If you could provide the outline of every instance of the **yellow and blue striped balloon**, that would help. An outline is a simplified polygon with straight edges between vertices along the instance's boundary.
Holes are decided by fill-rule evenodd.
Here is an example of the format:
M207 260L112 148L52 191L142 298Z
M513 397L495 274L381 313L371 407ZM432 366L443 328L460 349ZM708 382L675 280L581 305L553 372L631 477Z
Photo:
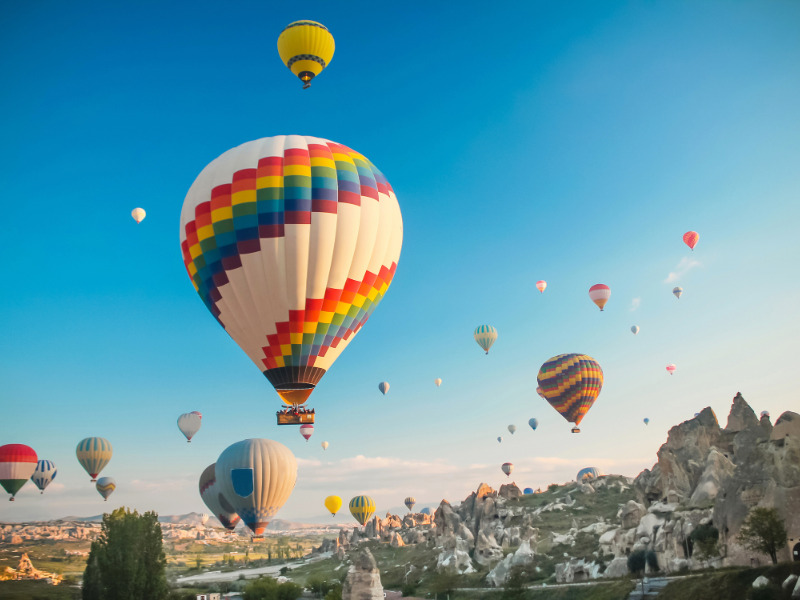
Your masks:
M351 499L349 505L349 509L353 517L363 526L371 518L375 511L376 507L375 502L371 497L364 495L360 495Z
M77 458L82 467L90 474L92 483L97 480L97 476L108 463L112 456L112 447L109 441L103 438L97 437L90 437L82 440L78 445L76 451Z

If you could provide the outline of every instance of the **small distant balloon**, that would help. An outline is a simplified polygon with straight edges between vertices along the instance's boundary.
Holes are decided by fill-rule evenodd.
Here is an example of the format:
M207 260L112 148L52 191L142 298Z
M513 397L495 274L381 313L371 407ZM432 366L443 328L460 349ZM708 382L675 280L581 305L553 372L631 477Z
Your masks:
M693 250L699 239L699 234L695 231L687 231L683 236L683 242Z
M112 456L113 452L112 447L109 441L103 438L98 437L84 438L78 445L76 449L76 455L78 460L81 465L91 477L92 482L97 481L97 476L108 463Z
M330 512L333 517L340 509L343 502L341 497L334 495L325 498L324 503L325 508Z
M481 325L475 329L474 336L475 341L484 349L488 356L489 350L498 337L498 333L495 327L488 325Z
M304 424L299 427L300 434L307 442L312 435L314 431L314 424Z
M590 299L598 306L601 311L603 311L611 293L609 286L602 284L596 284L591 287L589 291Z
M96 488L99 494L107 501L108 497L113 493L116 487L116 484L114 479L110 477L102 477L97 480L96 484Z
M384 381L384 382L379 383L378 388L380 392L384 395L386 395L389 390L390 386L389 382Z
M643 423L646 425L648 425L650 421L650 419L646 417L643 419Z
M680 287L675 287L672 291L672 293L676 296L679 300L683 292L683 289Z
M311 80L322 72L331 61L335 50L335 42L333 36L325 26L315 21L303 20L290 23L279 35L277 45L280 58L284 63L303 83L303 89L310 87Z
M534 492L533 488L527 487L525 489L524 487L523 493L526 495L532 495Z
M634 324L631 328L631 332L635 335L637 335L640 330L639 326L635 325Z
M410 496L405 498L404 503L410 512L411 511L412 511L414 506L416 503L416 499Z
M321 447L324 449L322 450L327 450L327 449L329 446L329 442L327 441L323 441L322 443L321 441Z
M576 480L579 482L583 482L589 480L594 479L602 475L598 468L592 467L587 467L582 469L577 473Z
M770 412L765 410L760 413L760 417L763 418L765 417L768 418L770 417Z
M192 438L199 430L201 426L202 415L197 410L189 413L185 413L179 416L177 423L179 429L187 439L187 443L190 443Z
M134 219L137 224L141 223L145 219L146 215L146 211L144 209L136 207L138 208L133 209L131 213L132 218Z
M537 429L538 425L538 420L535 418L530 418L528 422L529 426L535 431Z
M40 489L42 494L45 489L52 481L56 477L57 471L55 464L49 460L39 460L35 470L31 478L35 485Z
M204 513L202 513L200 517L201 523L203 525L205 525L208 521L210 517L208 514Z
M536 282L536 287L540 293L544 292L547 286L547 282L543 280L540 280Z
M670 364L666 366L666 368L667 372L671 375L675 372L677 368L675 364Z
M514 468L514 465L509 462L505 462L501 467L502 471L509 477Z
M429 507L425 507L420 511L422 514L431 515L431 510Z
M501 443L503 439L502 436L498 436L497 439L498 443Z
M436 378L434 381L435 385L438 387L440 387L442 382L442 379L440 378Z
M507 428L509 432L513 435L517 429L515 425L511 424L507 426Z

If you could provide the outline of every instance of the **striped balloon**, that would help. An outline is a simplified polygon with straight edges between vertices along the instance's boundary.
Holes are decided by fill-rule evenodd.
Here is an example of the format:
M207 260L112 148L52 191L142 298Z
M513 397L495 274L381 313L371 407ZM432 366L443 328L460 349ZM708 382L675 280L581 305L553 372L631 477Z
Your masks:
M181 214L180 239L185 266L194 288L208 309L275 388L285 405L303 405L321 378L368 320L391 284L400 254L403 234L402 217L395 193L386 178L366 157L345 146L319 138L292 135L259 139L231 149L210 163L195 180L185 198Z
M410 511L411 511L416 503L416 499L410 496L405 498L404 503L408 509Z
M681 296L683 292L683 289L680 287L675 287L672 291L676 298L680 299Z
M380 392L384 395L388 392L390 388L390 384L388 382L384 381L384 382L379 383L378 388Z
M501 467L502 471L509 477L514 468L513 464L509 462L505 462Z
M187 439L187 443L190 443L192 438L200 429L202 420L202 415L196 411L185 413L179 416L177 423L179 429Z
M542 365L537 376L538 383L546 400L569 422L574 423L573 433L580 433L578 426L599 395L603 384L603 371L599 364L591 357L581 354L561 354L550 359Z
M102 477L97 480L96 484L96 488L99 494L107 501L108 497L113 493L116 487L116 484L114 479L110 477Z
M699 240L699 234L695 231L688 231L683 235L683 239L684 243L689 246L692 251Z
M299 426L299 431L302 436L307 442L312 435L314 431L314 424L304 424Z
M590 299L603 311L606 304L611 294L609 286L602 284L596 284L591 287L589 291Z
M215 464L212 464L205 468L200 477L199 482L199 490L201 498L206 505L223 526L230 531L234 530L240 519L234 508L230 504L221 493L216 480Z
M670 364L666 366L666 368L667 372L671 375L675 372L677 368L675 364Z
M45 489L52 481L56 477L57 471L55 464L49 460L39 460L35 470L31 478L35 485L40 489L42 494Z
M31 477L37 468L38 458L35 451L27 445L21 444L7 444L0 447L0 485L11 495L9 500L14 501L17 493Z
M82 467L90 474L92 483L97 481L97 476L108 463L112 456L112 447L109 441L103 438L98 437L84 438L78 445L76 451L77 458Z
M496 328L490 325L481 325L476 328L474 332L474 339L485 351L487 356L491 347L496 340L498 336Z
M349 509L353 517L363 526L371 518L375 511L376 507L375 502L371 497L364 495L360 495L351 499L349 503Z
M597 468L593 467L587 467L582 469L578 472L576 477L576 481L582 482L594 479L601 476L601 472Z

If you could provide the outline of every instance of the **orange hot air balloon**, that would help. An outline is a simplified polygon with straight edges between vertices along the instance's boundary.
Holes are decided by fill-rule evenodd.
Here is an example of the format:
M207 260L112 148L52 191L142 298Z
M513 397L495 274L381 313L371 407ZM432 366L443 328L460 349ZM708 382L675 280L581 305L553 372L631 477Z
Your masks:
M611 292L609 286L602 284L596 284L591 287L589 291L590 299L603 311L605 305L610 297Z
M540 280L536 282L536 288L542 293L544 292L547 286L547 282L543 280Z
M692 251L699 240L699 234L695 231L687 231L683 236L683 241L689 246Z

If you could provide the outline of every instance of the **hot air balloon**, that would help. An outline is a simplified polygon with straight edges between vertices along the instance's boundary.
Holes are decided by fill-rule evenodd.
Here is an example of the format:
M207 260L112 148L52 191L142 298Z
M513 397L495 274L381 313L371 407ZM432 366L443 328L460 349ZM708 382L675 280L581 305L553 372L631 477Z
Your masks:
M491 347L498 337L497 329L490 325L481 325L476 328L474 334L474 339L485 351L487 356Z
M507 426L507 428L509 432L513 435L517 429L515 425L511 424Z
M42 495L45 489L52 481L56 477L57 471L55 464L49 460L39 460L31 479L34 483L41 491Z
M498 436L497 439L498 443L501 443L503 439L502 436Z
M307 442L312 435L314 431L314 425L310 424L304 424L299 427L300 433Z
M138 208L133 209L131 213L132 218L134 219L137 224L141 223L144 219L146 217L146 213L144 209L136 207Z
M111 494L115 490L116 486L115 480L110 477L102 477L97 480L96 485L97 492L104 498L105 502Z
M544 292L547 286L547 282L543 280L540 280L536 282L536 287L540 293Z
M532 495L534 492L533 488L527 487L525 489L524 487L523 494L526 495Z
M384 395L389 391L390 385L388 382L384 381L384 382L379 383L378 388L380 392Z
M538 425L538 420L535 418L530 418L528 422L529 426L535 431L537 429Z
M429 507L425 507L419 512L422 514L431 515L431 510Z
M210 517L208 514L204 513L203 513L200 515L201 525L206 525Z
M561 354L550 359L542 365L537 376L538 383L546 400L569 422L575 423L572 433L580 433L578 426L599 395L603 384L603 371L599 364L591 357L581 354Z
M263 533L269 521L289 498L295 485L297 474L297 462L292 452L284 445L276 441L264 439L247 439L231 445L221 453L216 463L215 471L221 493L230 503L245 524L258 536Z
M434 381L435 385L438 387L440 387L442 382L442 379L440 378L436 378Z
M674 373L677 368L675 364L670 364L666 366L666 368L667 372L671 375Z
M579 482L584 482L601 476L601 472L597 468L593 467L587 467L582 469L577 473L576 480Z
M353 517L363 526L371 517L375 511L375 502L371 497L364 495L353 497L349 504L349 509Z
M683 239L684 243L689 246L692 251L699 240L699 234L694 231L688 231L683 235Z
M770 412L765 410L760 413L760 417L763 418L769 418L770 416Z
M411 511L413 510L413 507L416 503L416 499L410 496L405 498L404 503L410 512Z
M672 293L676 296L679 300L683 292L683 289L680 287L677 287L673 288Z
M84 438L78 445L76 451L77 458L82 467L90 474L92 483L97 481L97 476L108 463L112 456L112 447L108 440L98 437Z
M341 497L334 495L325 498L324 505L333 517L339 511L341 507L343 502Z
M187 439L187 443L191 442L192 437L200 430L202 415L195 411L196 412L185 413L179 416L177 423L179 429Z
M635 335L637 335L640 330L640 329L638 326L634 325L631 328L631 332Z
M334 38L325 26L317 22L308 20L291 22L279 35L277 45L279 54L282 61L303 83L303 89L310 87L311 80L322 72L330 62L334 54L335 48Z
M321 448L322 446L323 450L327 450L328 446L329 448L329 443L328 441L324 441L321 444Z
M649 418L644 418L643 421L644 424L647 425L649 424L650 420Z
M181 245L186 269L197 293L217 320L269 380L289 409L278 413L278 425L314 422L314 412L299 410L326 371L357 334L382 299L393 278L401 250L403 229L399 205L389 182L366 157L344 146L315 137L279 136L249 142L230 150L210 163L194 181L184 201L181 218Z
M196 415L202 419L202 413L198 411L191 411L191 414L195 414Z
M14 502L16 494L33 475L38 465L38 458L35 451L27 445L21 444L7 444L0 447L0 484L10 496L9 500Z
M233 531L238 523L240 518L231 504L222 494L216 478L216 473L215 464L212 464L205 468L200 477L199 482L199 490L201 498L205 504L213 514L227 530Z
M505 462L501 467L502 471L509 477L514 468L514 465L509 462Z
M610 297L611 292L609 286L602 284L596 284L591 287L589 291L590 299L603 311L605 305Z
M544 399L547 399L542 390L540 386L537 386L536 391L539 396Z

